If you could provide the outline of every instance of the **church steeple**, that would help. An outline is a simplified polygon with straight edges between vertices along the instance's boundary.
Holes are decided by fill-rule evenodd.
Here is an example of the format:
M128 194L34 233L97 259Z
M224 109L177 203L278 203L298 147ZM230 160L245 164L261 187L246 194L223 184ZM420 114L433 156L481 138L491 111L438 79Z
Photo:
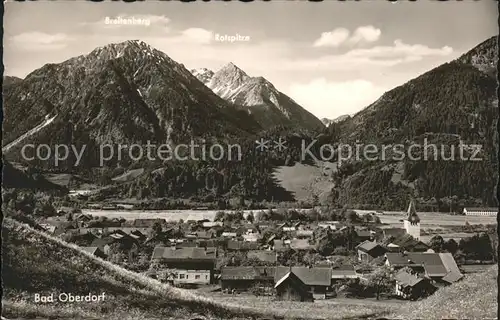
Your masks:
M411 200L407 211L407 221L408 221L412 224L416 224L420 222L420 219L416 211L414 200Z

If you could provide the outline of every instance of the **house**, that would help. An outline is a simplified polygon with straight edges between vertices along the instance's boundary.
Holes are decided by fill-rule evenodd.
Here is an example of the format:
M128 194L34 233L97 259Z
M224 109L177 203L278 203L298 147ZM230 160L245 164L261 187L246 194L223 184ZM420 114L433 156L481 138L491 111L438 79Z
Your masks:
M309 291L309 287L291 270L287 272L278 279L277 280L274 287L276 291L276 296L277 300L288 301L313 302L314 300L312 293Z
M335 230L339 229L342 225L341 224L339 221L323 221L325 222L320 222L318 225L319 228L323 228L328 229Z
M359 276L356 272L354 266L355 265L337 265L339 266L334 266L330 269L332 269L332 282L336 282L340 280L353 279L359 278Z
M290 248L296 251L307 250L315 250L316 248L314 244L311 244L309 239L292 239L290 242Z
M405 220L404 221L404 230L405 228L407 234L411 235L414 239L420 240L420 219L416 212L414 201L412 200L409 205L407 212L407 216Z
M243 234L242 237L244 241L251 242L257 242L260 238L260 234L256 233L251 233L253 234Z
M361 242L363 241L372 240L374 239L374 236L375 232L369 230L365 230L357 229L355 231L357 240Z
M274 239L273 241L272 248L273 250L278 252L285 251L290 248L288 244L286 244L284 240L278 239Z
M257 260L266 262L271 263L276 263L277 259L277 255L276 252L272 251L260 250L250 250L252 251L248 251L247 256L248 259L257 259Z
M285 232L291 232L296 231L297 227L293 224L286 222L277 225L278 228L283 230Z
M424 252L428 250L429 246L421 241L414 238L409 234L405 234L388 242L387 247L389 251L394 252L400 252L404 251L413 252Z
M449 284L458 281L463 277L452 255L448 253L422 253L418 252L398 253L393 253L389 252L385 254L386 258L386 265L396 270L406 267L412 268L415 272L420 272L422 275L440 283Z
M97 238L93 240L90 246L93 247L97 247L108 257L111 253L111 246L115 244L122 250L129 250L138 245L137 240L125 234L117 233L112 234L108 235L101 238Z
M296 276L307 286L308 290L313 296L316 299L325 299L327 292L331 291L332 275L332 268L304 267L292 267L291 272ZM276 268L275 281L277 283L288 273L290 272L290 267L281 266Z
M237 238L237 233L235 232L223 232L221 236L221 237L226 238Z
M152 262L158 263L163 268L161 279L177 284L191 284L196 285L209 284L213 282L213 271L215 267L216 253L216 248L197 248L199 247L189 248L161 247L155 247L152 256Z
M106 258L106 254L104 254L104 252L97 247L82 247L82 251L83 250L93 255L101 258L104 259Z
M213 232L209 231L199 231L195 233L197 239L211 239L215 237L215 234Z
M357 246L358 257L358 261L363 261L368 262L376 258L384 255L384 254L389 250L374 241L373 242L368 240Z
M301 239L312 239L314 235L314 231L312 230L298 230L295 235L296 235L296 238Z
M237 241L233 240L229 240L228 242L227 240L227 250L230 251L242 251L257 250L260 248L259 247L258 243L254 242Z
M413 300L426 297L434 293L438 289L432 284L430 279L425 277L421 277L417 274L408 272L407 270L401 269L395 276L395 294L405 299L409 299Z
M221 278L220 276L221 289L231 291L233 290L244 291L248 290L253 287L273 288L274 283L275 267L261 267L245 266L243 267L225 267L221 268ZM271 291L268 288L267 291Z
M498 208L483 208L475 207L472 207L468 208L464 208L463 210L463 214L469 216L496 216L498 213Z

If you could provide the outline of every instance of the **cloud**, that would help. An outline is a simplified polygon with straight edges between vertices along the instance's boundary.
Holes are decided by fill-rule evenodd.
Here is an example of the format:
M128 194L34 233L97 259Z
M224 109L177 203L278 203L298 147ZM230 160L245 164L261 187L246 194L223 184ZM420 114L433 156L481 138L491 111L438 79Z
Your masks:
M364 26L358 27L355 31L353 35L349 40L349 41L353 43L366 42L373 42L378 41L381 35L381 30L369 25L370 26Z
M361 26L356 29L351 36L349 30L344 28L337 28L332 31L328 32L323 32L320 37L313 44L314 47L338 47L344 44L348 44L369 43L373 42L378 41L381 35L381 30L370 25L365 26Z
M214 38L214 33L211 31L201 28L190 28L185 30L181 33L183 38L189 41L196 42L194 43L206 44L211 43Z
M74 39L63 33L52 34L41 32L36 31L34 32L28 32L19 34L11 37L12 44L18 48L33 51L43 51L58 50L66 47L69 41Z
M284 60L275 67L285 70L336 70L340 71L351 70L359 70L360 68L371 67L379 68L384 67L392 67L397 65L419 61L426 57L444 57L449 56L454 52L452 47L446 46L439 48L431 48L425 45L419 44L405 44L400 40L396 40L393 45L387 46L376 46L371 48L361 49L353 49L343 54L327 55L312 58Z
M427 46L419 44L414 44L412 45L403 43L402 40L397 39L392 46L378 46L367 49L356 49L352 50L347 53L350 57L360 58L381 59L387 60L394 59L402 59L408 61L417 61L426 56L447 56L454 52L450 46L444 46L441 48L431 48Z
M320 37L320 38L315 41L313 45L315 47L335 47L339 46L343 43L348 40L349 36L349 30L348 30L344 28L338 28L330 32L323 32Z
M371 82L362 79L339 82L328 81L323 78L318 78L306 83L295 83L291 85L288 92L291 98L308 110L320 118L324 117L332 119L342 115L355 113L377 100L387 89L377 86Z

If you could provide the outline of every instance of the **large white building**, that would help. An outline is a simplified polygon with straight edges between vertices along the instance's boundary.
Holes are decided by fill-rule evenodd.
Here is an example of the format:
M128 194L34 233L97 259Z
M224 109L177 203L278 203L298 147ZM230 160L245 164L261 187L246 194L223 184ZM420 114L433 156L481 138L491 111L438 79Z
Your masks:
M498 208L464 208L463 210L463 214L465 215L472 216L496 216L498 212Z
M408 213L407 217L404 221L404 230L405 228L407 234L411 235L414 239L420 240L420 219L416 212L414 201L412 200L409 205L408 209Z

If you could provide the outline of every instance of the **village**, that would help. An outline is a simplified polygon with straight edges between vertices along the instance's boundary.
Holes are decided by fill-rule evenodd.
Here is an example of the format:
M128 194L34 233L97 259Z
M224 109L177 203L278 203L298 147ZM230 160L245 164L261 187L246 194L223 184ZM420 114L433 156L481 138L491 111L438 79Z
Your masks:
M328 212L320 208L307 213L293 210L269 210L245 215L241 212L218 212L214 220L167 221L163 219L110 219L83 214L71 209L60 210L58 220L48 220L40 225L51 234L78 245L91 254L129 269L178 287L226 295L268 296L275 300L296 301L314 301L339 297L414 300L425 298L441 288L462 280L472 265L489 265L496 257L489 237L479 229L469 238L458 241L451 239L446 241L438 234L426 243L422 241L421 219L412 200L398 228L381 224L377 212L360 215L348 210ZM473 216L494 215L495 209L465 208L464 214Z

